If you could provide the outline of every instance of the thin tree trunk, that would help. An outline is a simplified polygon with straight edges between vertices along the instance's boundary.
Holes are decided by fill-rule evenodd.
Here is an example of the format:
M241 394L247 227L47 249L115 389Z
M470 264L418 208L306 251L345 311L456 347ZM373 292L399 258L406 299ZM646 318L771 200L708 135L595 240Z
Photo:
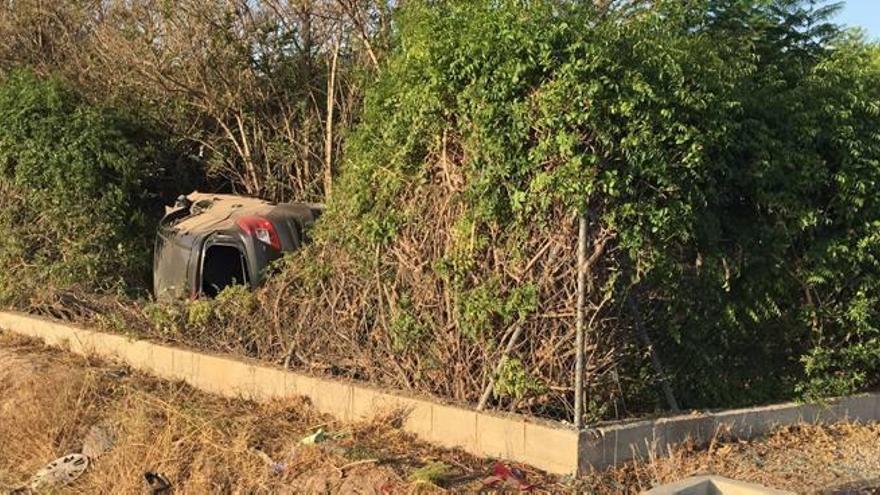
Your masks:
M325 135L324 152L325 169L324 172L324 190L325 200L328 199L331 193L333 172L332 167L333 141L334 110L335 104L335 81L339 48L340 44L337 37L334 47L328 79L326 109L327 114Z
M501 370L501 368L508 355L512 352L522 333L525 325L521 322L516 322L517 327L511 336L502 354L495 367L488 383L481 397L477 406L477 410L479 411L484 409L494 389L495 381Z
M370 36L366 26L362 23L357 11L355 9L347 0L337 0L337 2L348 16L357 29L371 62L377 71L379 68L379 62L372 45L370 41Z

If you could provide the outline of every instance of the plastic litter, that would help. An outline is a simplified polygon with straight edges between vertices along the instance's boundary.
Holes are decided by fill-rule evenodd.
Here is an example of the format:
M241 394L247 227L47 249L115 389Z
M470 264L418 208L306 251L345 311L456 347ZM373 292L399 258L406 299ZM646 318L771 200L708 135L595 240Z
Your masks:
M66 485L74 481L80 477L87 468L89 464L89 458L81 454L70 454L52 461L38 471L31 479L28 484L28 488L35 491L53 487L58 487Z
M144 481L147 487L148 493L151 495L166 495L171 493L172 487L171 482L161 473L148 471L144 473Z
M526 475L522 470L508 465L501 462L496 462L493 466L493 474L482 481L485 488L512 488L524 491L531 491L538 487L536 484L529 484L526 480Z
M301 439L300 443L304 445L312 445L317 444L323 442L327 439L327 434L323 428L319 428L318 430L311 434L306 436Z

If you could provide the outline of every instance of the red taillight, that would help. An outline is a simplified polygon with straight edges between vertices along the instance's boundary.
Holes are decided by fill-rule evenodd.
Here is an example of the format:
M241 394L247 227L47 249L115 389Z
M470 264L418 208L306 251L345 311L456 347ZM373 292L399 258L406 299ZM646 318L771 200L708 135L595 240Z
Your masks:
M252 216L238 218L237 223L242 230L247 234L255 237L263 243L270 246L276 250L281 250L280 240L273 224L265 218Z

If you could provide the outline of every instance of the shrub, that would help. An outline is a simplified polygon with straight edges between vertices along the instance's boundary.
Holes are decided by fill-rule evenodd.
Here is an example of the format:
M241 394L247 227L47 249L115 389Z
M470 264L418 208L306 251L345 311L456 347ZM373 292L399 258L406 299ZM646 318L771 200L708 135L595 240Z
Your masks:
M187 314L184 307L179 304L149 303L145 305L143 312L148 322L152 327L154 331L164 338L172 338L179 337L182 333L185 327L186 316Z
M546 392L544 384L530 375L521 361L517 359L504 359L500 368L494 390L496 397L509 397L520 400L532 395L539 395Z
M430 327L421 321L413 312L411 302L408 297L404 297L399 301L396 313L393 317L389 327L389 332L392 347L395 351L402 352L415 347L422 343L424 338L429 335Z
M243 285L231 285L224 288L217 296L213 304L215 313L222 320L231 320L237 318L242 318L247 319L256 311L258 302L255 296L247 286Z
M6 268L0 276L0 297L9 302L45 288L65 289L75 287L101 291L145 287L149 276L150 245L156 221L163 205L155 196L162 165L161 139L146 126L118 112L86 105L63 81L39 78L29 72L14 72L0 82L0 185L0 228L4 233L0 249L0 261Z
M818 139L827 172L810 195L816 205L815 222L805 243L800 289L803 293L802 320L809 333L810 350L802 357L806 378L798 387L807 396L839 395L880 385L880 197L876 194L880 180L880 56L880 46L865 44L858 36L841 39L835 46L832 55L817 65L812 77L823 106L823 130Z
M350 140L336 188L315 235L324 262L334 263L335 280L295 286L294 341L317 354L352 356L349 373L380 377L411 388L414 380L434 392L474 401L511 335L510 322L520 320L527 330L512 354L546 387L531 412L569 415L572 383L576 218L583 213L589 222L588 347L590 358L587 381L593 403L616 403L600 411L664 408L645 345L634 338L641 324L664 360L680 406L693 407L745 404L788 398L822 375L835 379L825 392L865 386L876 376L872 347L877 321L876 191L878 163L876 52L865 41L842 34L826 22L834 9L800 1L620 2L606 12L594 2L450 1L408 3L399 13L394 50L366 99L363 121ZM408 294L413 313L433 325L425 344L401 353L391 337L402 324L387 316L399 294ZM308 329L315 322L346 338L332 343ZM847 339L854 345L830 359L831 346ZM288 283L309 260L289 264ZM833 368L847 362L844 375Z
M205 329L214 321L215 313L215 306L214 301L210 300L198 299L200 300L191 301L187 307L187 326L190 328L200 328Z

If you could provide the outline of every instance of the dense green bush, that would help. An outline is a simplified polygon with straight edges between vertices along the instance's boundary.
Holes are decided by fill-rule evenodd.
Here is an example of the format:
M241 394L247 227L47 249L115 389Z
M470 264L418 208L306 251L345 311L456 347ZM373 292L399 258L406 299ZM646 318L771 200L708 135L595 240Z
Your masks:
M572 309L574 250L573 213L586 212L590 220L590 251L600 254L591 266L591 353L611 359L592 371L591 396L606 403L616 386L631 407L662 407L649 389L643 348L632 347L637 323L646 327L669 371L679 402L688 407L746 404L814 393L845 392L877 383L880 364L877 189L880 174L879 91L877 48L826 23L834 9L796 0L757 1L703 0L686 2L622 2L608 12L590 2L494 1L411 2L400 14L394 52L368 95L363 123L352 138L340 180L317 236L319 243L343 249L358 268L339 268L354 286L370 286L373 294L351 305L366 336L383 324L382 306L396 307L396 292L407 293L407 311L417 321L433 323L438 335L408 359L454 353L440 337L451 326L482 349L468 376L449 379L485 381L513 320L529 324L529 340L517 349L522 374L535 374L558 389L571 384L571 353L551 363L548 353L573 346L569 323L558 323L550 306ZM503 303L522 285L533 287L539 302L511 320ZM614 386L595 378L609 370Z
M30 297L44 290L78 288L102 291L146 287L149 275L150 243L154 233L155 220L162 211L162 202L156 197L163 164L159 136L137 121L118 112L87 105L61 81L41 79L28 72L20 71L11 74L0 82L0 229L0 263L5 267L0 276L0 300L6 303L26 301Z
M851 39L840 41L830 57L818 64L812 76L817 89L817 99L823 103L822 132L817 138L828 173L817 181L809 197L816 210L815 223L803 243L803 266L795 266L802 270L804 298L802 321L810 330L811 350L801 358L808 378L798 388L809 396L840 394L880 385L880 194L880 51L880 47Z

